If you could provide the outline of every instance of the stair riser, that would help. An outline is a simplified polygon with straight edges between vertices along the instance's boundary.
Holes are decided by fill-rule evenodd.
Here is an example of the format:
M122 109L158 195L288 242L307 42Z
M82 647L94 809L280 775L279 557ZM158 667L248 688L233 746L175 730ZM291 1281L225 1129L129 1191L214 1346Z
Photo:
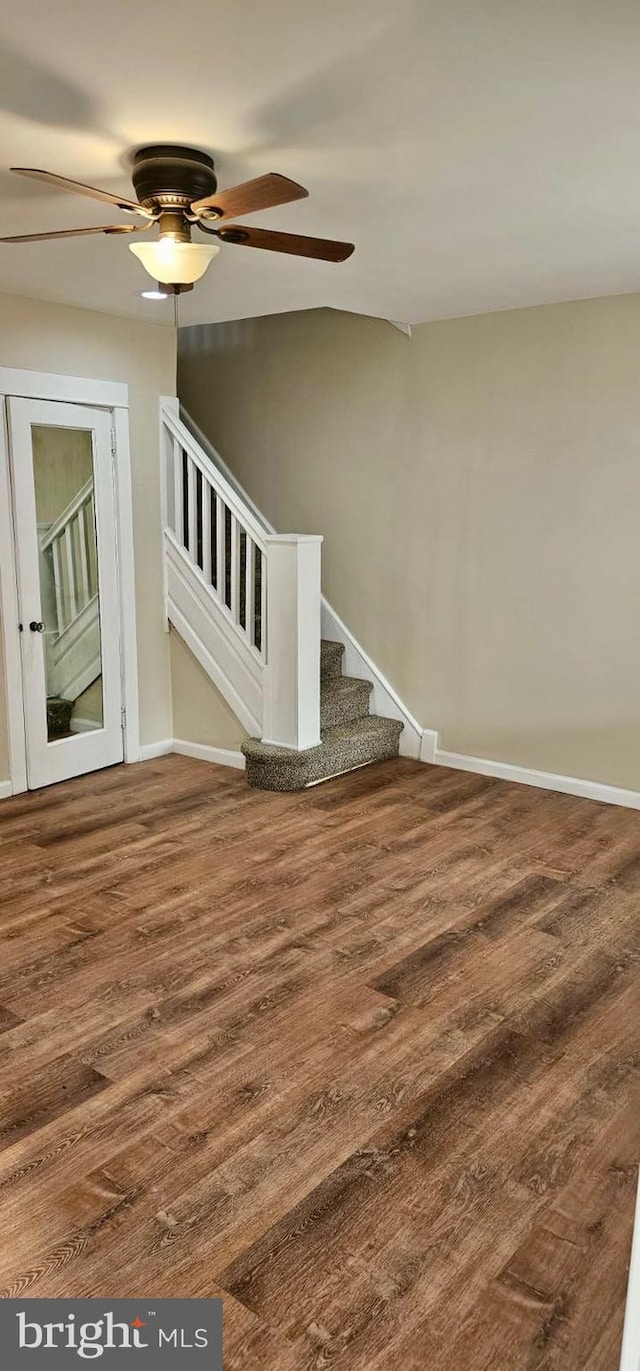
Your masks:
M342 672L340 664L335 670L332 664L326 667L321 667L321 672L320 676L321 684L331 682L342 675Z
M321 730L347 723L353 722L369 714L370 690L366 682L365 687L362 691L346 693L344 697L325 701L321 700Z
M330 680L340 676L342 672L344 649L341 644L333 643L329 643L325 645L324 641L321 645L321 682Z
M398 755L397 751L390 751L387 757L383 756L376 759L376 763L374 763L369 760L351 765L344 769L341 769L308 782L306 788L312 788L326 783L339 777L364 769L369 766L386 760L392 760L396 759Z
M398 742L380 748L375 757L363 757L360 752L344 758L325 774L315 774L313 768L305 768L294 774L290 768L283 768L281 774L276 775L274 767L254 762L247 757L246 776L248 784L253 788L270 791L290 792L305 789L309 786L324 782L353 770L398 757Z

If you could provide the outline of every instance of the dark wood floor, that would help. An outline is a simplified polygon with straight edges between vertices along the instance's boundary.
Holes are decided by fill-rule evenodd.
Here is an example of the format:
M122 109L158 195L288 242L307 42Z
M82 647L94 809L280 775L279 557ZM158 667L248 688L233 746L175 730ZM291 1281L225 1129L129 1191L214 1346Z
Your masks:
M242 774L171 756L135 767L115 769L3 803L0 812L0 1294L5 1295L224 1295L226 1370L341 1367L362 1371L488 1371L617 1371L640 1142L639 991L640 814L406 761L384 763L295 796L250 792Z

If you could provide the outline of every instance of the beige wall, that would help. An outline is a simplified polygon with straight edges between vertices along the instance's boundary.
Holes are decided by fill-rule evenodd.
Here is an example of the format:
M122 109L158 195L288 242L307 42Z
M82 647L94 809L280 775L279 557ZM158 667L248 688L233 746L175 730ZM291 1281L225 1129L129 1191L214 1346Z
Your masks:
M173 707L173 736L178 739L224 749L238 750L246 732L176 631L172 630L170 636L170 654Z
M93 475L92 439L90 431L56 428L52 426L34 425L31 430L32 436L33 467L37 524L46 526L54 523Z
M172 725L168 636L164 631L162 611L158 441L158 394L175 394L175 336L172 328L11 296L0 296L0 365L124 382L129 385L140 691L142 742L149 742L172 736ZM3 684L0 680L0 778L8 776Z
M182 331L178 393L278 530L322 532L325 593L424 727L437 728L442 748L640 789L640 295L495 314L416 327L411 340L384 322L330 311L314 311Z

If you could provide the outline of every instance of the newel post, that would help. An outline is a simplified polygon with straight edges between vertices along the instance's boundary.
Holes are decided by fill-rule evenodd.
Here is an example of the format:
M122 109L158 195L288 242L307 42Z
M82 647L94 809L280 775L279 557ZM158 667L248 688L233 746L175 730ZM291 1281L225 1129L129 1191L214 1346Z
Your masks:
M266 537L267 565L267 657L264 680L263 741L300 750L318 745L320 741L320 679L321 535L274 535Z

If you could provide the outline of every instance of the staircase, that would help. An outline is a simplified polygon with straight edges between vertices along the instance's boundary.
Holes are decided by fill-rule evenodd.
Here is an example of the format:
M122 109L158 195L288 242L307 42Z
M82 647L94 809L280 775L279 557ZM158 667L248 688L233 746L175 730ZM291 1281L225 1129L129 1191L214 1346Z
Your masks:
M299 751L263 742L256 738L247 739L241 746L246 759L247 782L254 788L273 791L299 790L374 762L397 757L403 725L400 721L369 714L369 699L372 688L371 682L342 675L344 644L321 639L320 702L321 743L317 746Z
M164 401L161 406L165 603L167 617L249 733L243 745L248 783L259 790L295 791L365 765L397 756L404 722L368 713L373 682L343 675L344 644L321 638L320 535L275 534L216 464L179 417L175 401Z

